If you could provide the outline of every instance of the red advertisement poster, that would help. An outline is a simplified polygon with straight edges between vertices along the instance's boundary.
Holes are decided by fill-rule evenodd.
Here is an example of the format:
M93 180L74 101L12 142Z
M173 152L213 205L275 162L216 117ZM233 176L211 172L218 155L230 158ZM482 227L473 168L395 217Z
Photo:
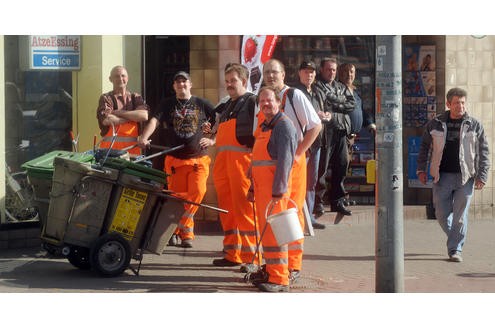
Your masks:
M241 63L247 67L249 71L248 90L256 94L260 87L262 80L262 68L264 63L272 57L278 37L274 35L244 35L242 40L241 57Z

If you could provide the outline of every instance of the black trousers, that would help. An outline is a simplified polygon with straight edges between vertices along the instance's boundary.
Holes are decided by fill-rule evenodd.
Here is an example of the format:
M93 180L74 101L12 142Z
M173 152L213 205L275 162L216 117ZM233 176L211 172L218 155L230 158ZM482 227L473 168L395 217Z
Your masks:
M326 135L324 138L327 141L322 144L318 173L318 181L316 186L315 201L315 209L321 208L323 206L325 194L326 194L332 207L336 205L337 201L345 197L344 181L348 165L348 151L346 131L342 130L331 130L325 131ZM330 179L329 187L326 182L328 176Z

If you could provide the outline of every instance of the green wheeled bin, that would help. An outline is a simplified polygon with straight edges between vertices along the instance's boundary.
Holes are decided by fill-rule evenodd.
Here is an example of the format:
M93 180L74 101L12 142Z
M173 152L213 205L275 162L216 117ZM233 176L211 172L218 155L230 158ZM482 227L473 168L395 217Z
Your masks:
M85 153L80 153L60 150L56 150L22 164L22 169L26 171L29 184L33 187L34 193L33 205L38 209L41 227L43 228L47 218L50 198L50 193L52 185L52 179L54 171L54 167L53 162L56 157L66 158L75 161L83 163L88 163L92 162L94 157Z

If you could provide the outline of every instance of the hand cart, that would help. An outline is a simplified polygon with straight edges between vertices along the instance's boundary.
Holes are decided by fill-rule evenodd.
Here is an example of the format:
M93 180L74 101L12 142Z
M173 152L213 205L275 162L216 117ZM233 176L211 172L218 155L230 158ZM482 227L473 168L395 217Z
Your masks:
M184 210L183 203L190 203L223 212L227 211L206 205L190 202L174 195L172 191L165 190L165 173L121 158L105 158L105 162L98 164L84 163L61 157L55 157L53 161L54 169L47 219L42 229L41 238L46 249L63 254L73 266L83 270L92 269L104 276L111 277L119 275L129 267L131 258L139 261L137 269L131 268L138 276L144 250L160 255L173 233ZM163 152L176 150L172 148Z

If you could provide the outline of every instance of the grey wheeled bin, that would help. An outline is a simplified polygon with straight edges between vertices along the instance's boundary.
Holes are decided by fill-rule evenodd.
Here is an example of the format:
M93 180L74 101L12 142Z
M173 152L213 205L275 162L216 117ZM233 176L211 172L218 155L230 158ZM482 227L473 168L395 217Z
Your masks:
M46 248L52 248L66 256L70 263L80 269L92 269L102 275L110 277L119 275L129 267L132 258L139 260L138 270L131 269L138 275L144 249L158 254L158 248L163 247L163 235L175 227L183 207L182 201L163 197L165 178L164 172L153 169L121 159L109 158L102 167L61 158L55 158L52 190L50 194L50 203L47 220L42 233L42 239ZM178 214L170 213L171 203L176 203L175 208ZM157 234L152 232L154 227L166 230ZM169 210L164 213L164 202Z
M52 179L54 171L54 167L53 162L56 157L60 157L83 163L89 163L93 161L93 156L84 153L80 153L60 150L56 150L48 153L22 164L22 169L26 171L29 183L33 187L34 193L34 201L33 205L38 209L41 227L43 228L48 214L49 201L52 184Z

